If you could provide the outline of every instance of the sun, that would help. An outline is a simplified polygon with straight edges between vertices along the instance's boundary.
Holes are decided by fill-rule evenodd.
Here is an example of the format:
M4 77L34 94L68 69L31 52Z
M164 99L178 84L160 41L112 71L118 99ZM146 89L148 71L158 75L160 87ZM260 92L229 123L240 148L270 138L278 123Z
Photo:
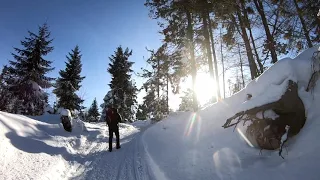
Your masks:
M196 87L195 89L198 100L201 105L203 105L211 100L211 98L215 95L216 89L215 81L212 79L208 73L198 73L197 76L196 83Z
M204 105L207 103L215 96L216 92L216 84L214 80L210 77L209 73L199 73L198 71L197 75L195 91L197 96L198 101L200 105ZM192 89L192 79L190 75L185 81L180 84L181 85L181 89L185 90L189 88ZM171 99L170 103L176 105L173 107L178 107L181 102L179 100L180 98L178 98L174 100ZM180 97L183 95L184 94L180 94Z

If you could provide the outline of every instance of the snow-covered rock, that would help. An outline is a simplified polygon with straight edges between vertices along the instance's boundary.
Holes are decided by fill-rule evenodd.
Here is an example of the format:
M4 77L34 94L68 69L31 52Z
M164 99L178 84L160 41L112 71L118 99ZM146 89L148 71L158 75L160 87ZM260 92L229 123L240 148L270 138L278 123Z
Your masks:
M63 116L67 116L71 119L72 118L70 110L66 109L61 109L59 114Z

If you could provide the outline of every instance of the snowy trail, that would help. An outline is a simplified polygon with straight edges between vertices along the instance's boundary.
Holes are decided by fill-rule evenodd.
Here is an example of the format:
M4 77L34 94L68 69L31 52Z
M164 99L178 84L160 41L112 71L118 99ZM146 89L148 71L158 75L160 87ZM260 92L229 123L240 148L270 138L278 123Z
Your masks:
M73 179L108 179L113 180L124 179L135 180L154 179L152 175L149 171L147 164L147 158L142 141L141 140L142 134L147 127L143 127L138 131L126 136L122 136L120 141L121 143L121 149L115 149L113 145L113 151L111 152L108 151L108 135L107 137L108 132L106 130L103 134L96 138L94 134L89 136L86 143L88 145L83 145L84 149L78 151L78 155L74 157L74 160L69 161L70 165L69 164L70 169L69 174L64 178ZM101 131L107 127L103 126L105 127L101 127ZM77 160L80 165L75 163ZM79 159L83 159L83 161L79 161ZM87 129L90 131L90 128ZM121 129L120 132L121 135Z

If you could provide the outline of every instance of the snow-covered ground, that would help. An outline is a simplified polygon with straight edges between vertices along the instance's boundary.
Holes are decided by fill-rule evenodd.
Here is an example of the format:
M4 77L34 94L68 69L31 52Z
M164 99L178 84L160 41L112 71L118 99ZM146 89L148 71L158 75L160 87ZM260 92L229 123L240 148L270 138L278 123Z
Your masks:
M187 112L178 114L170 117L147 130L143 135L143 141L149 155L151 164L155 173L159 175L160 179L200 179L204 180L211 179L238 179L242 180L253 179L320 179L320 154L318 153L320 146L318 139L320 136L320 81L316 84L313 94L304 91L311 76L311 57L313 53L318 47L308 50L294 59L285 59L278 62L256 80L249 83L247 87L233 96L223 101L208 107L196 114ZM243 137L243 131L240 124L233 133L233 128L225 129L221 127L227 119L237 112L261 105L273 101L278 100L285 89L288 79L298 82L299 90L299 95L303 102L306 109L306 113L307 121L300 133L288 142L288 146L283 154L285 159L280 158L277 151L271 151L263 150L260 156L260 150L249 146ZM246 98L248 93L252 95L251 99L247 101Z
M285 59L278 62L256 80L248 84L246 88L228 99L205 108L197 113L187 112L172 113L169 117L158 123L152 124L148 121L138 121L131 124L120 124L121 149L108 152L108 131L104 123L91 124L73 120L73 133L64 132L58 115L46 115L39 117L28 117L0 112L0 179L125 179L158 179L162 180L169 179L199 179L203 180L220 179L237 179L241 180L252 179L320 179L320 159L318 137L320 137L320 83L318 82L312 94L304 91L311 75L311 57L316 48L306 51L294 59ZM233 128L223 129L222 126L228 118L238 111L246 109L279 99L284 90L289 79L293 80L299 84L299 95L305 105L307 121L305 125L298 135L288 141L288 146L283 154L285 159L280 158L277 151L263 151L249 146L244 137L241 125L233 133ZM247 94L252 94L252 99L246 100Z
M139 164L139 158L141 157L136 150L143 149L139 137L140 131L150 124L149 121L138 121L130 125L124 124L120 124L120 133L122 149L115 149L111 154L108 150L108 129L104 123L91 124L73 120L73 131L70 133L65 131L60 122L59 115L45 115L37 117L29 117L2 112L0 112L0 179L119 179L122 177L135 175L136 179L142 179L148 174L146 167L143 163ZM131 158L135 158L134 162ZM127 171L128 169L133 171Z

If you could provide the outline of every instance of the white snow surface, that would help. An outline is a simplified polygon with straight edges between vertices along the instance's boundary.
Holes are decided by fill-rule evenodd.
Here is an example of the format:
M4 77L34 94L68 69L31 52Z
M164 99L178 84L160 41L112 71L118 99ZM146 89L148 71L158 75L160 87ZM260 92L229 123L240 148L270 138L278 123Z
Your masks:
M248 84L246 88L233 96L223 101L206 108L196 114L190 112L186 112L169 116L166 120L160 122L146 130L143 136L143 140L150 158L150 164L153 164L152 169L159 174L160 179L182 179L186 180L199 179L205 180L214 179L231 179L240 180L257 179L261 180L280 179L300 179L317 180L320 176L320 172L317 167L320 167L320 159L318 137L320 137L320 85L319 80L312 94L305 91L305 89L311 76L311 59L313 52L319 48L315 47L307 50L293 59L285 59L281 60L262 74L260 77ZM288 146L283 152L284 159L278 156L278 151L273 151L263 150L260 156L260 149L250 147L244 134L243 127L239 124L237 130L233 132L233 128L224 129L221 127L229 117L233 116L236 112L258 106L279 99L286 88L288 79L293 80L298 83L299 95L303 102L305 107L307 120L305 125L298 135L289 140L286 145ZM252 98L247 101L246 94L252 94ZM267 115L274 118L273 112L268 112Z
M272 110L266 110L264 113L262 112L257 113L256 116L256 117L261 119L264 118L269 118L273 120L274 120L278 117L280 117Z
M138 154L135 148L142 148L142 145L139 140L139 133L147 123L143 124L141 122L136 125L120 124L120 133L122 149L116 150L115 147L113 153L108 152L108 129L104 123L91 124L83 122L78 119L72 119L73 129L71 133L65 131L60 122L60 115L56 115L46 114L42 116L34 117L29 117L2 112L0 110L0 179L14 180L19 179L117 179L131 176L137 179L142 179L146 176L147 168L143 163L139 164ZM136 166L139 167L127 173L128 166L132 167ZM137 161L130 160L135 157ZM134 177L132 173L136 173Z
M289 133L290 126L287 125L285 128L286 131L284 135L282 135L281 140L281 142L280 147L281 147L283 143L287 140L288 136L288 131Z
M164 120L154 124L149 121L138 121L131 124L120 124L121 149L114 148L112 152L108 152L108 131L105 123L88 124L78 120L72 120L73 128L72 133L64 131L60 122L59 115L45 115L38 117L29 117L0 112L0 179L71 179L150 180L182 179L187 180L199 179L203 180L220 179L242 180L255 179L263 180L278 179L290 179L297 180L301 179L318 180L320 176L320 159L318 137L320 137L320 110L320 82L316 84L313 93L305 92L305 88L311 75L311 57L317 47L306 51L294 59L283 59L270 68L258 78L247 85L245 89L225 100L207 107L197 113L187 112L180 112L172 113ZM299 95L305 105L307 122L299 134L288 140L282 154L284 159L278 156L278 151L270 151L264 150L260 155L260 150L249 146L243 132L243 127L239 124L235 131L231 128L225 129L221 127L235 112L260 105L275 100L281 96L289 79L296 81L299 87ZM275 117L272 112L266 112L266 116ZM246 98L248 93L252 94L252 98L248 101Z
M71 117L71 112L67 109L60 109L62 110L58 113L63 116L67 116L71 118L72 116Z

